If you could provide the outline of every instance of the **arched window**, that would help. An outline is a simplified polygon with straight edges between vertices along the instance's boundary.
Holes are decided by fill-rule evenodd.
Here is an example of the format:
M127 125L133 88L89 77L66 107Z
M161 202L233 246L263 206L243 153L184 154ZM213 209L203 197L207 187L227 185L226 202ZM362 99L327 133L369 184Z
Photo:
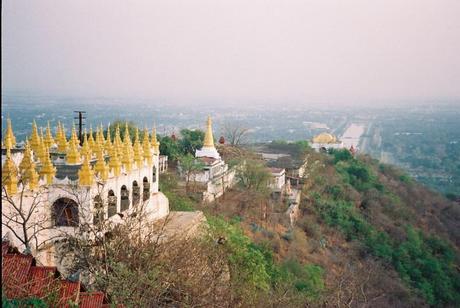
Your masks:
M109 218L116 214L117 212L117 198L113 190L110 190L108 193L108 216Z
M145 201L149 199L150 197L150 184L147 177L144 177L143 180L143 201Z
M124 184L121 188L121 195L120 193L121 201L121 211L125 211L125 210L129 209L129 191L128 191L126 186Z
M53 204L53 211L55 223L56 226L78 226L79 222L78 204L74 200L67 198L58 198Z
M94 208L93 223L96 224L100 223L102 222L104 218L103 203L102 199L100 195L96 195L93 200Z
M140 198L140 188L137 182L138 181L133 181L132 188L132 194L133 206L135 206L139 204Z
M155 183L156 181L156 175L157 171L155 166L153 166L152 171L152 183Z

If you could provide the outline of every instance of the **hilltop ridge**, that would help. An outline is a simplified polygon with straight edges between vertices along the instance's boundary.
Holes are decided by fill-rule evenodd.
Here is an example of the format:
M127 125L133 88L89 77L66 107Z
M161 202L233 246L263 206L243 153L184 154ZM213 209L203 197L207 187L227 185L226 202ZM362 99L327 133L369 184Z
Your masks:
M211 215L217 215L237 224L253 242L268 248L275 260L281 264L291 260L305 264L316 264L324 270L323 277L325 286L310 305L342 306L349 301L353 306L370 305L374 307L397 306L454 306L459 303L460 278L458 274L460 233L460 205L418 183L398 168L380 162L365 155L352 156L346 149L327 153L316 153L305 145L290 143L278 152L295 154L293 159L308 158L307 173L301 188L303 196L299 207L301 213L293 227L283 215L285 208L283 204L240 187L226 194L225 198L209 206L197 207ZM226 149L226 152L235 153L241 158L245 153L249 159L254 159L254 152L247 150ZM268 209L261 213L263 207Z

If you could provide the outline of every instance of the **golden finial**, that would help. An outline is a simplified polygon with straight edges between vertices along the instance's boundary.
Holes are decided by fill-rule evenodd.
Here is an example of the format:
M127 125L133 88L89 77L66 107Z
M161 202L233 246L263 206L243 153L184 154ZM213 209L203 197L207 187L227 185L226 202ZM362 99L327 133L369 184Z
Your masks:
M5 134L4 140L3 141L6 148L13 148L16 144L16 139L14 135L10 118L8 118L7 121L7 128Z
M35 120L34 120L32 124L32 128L31 143L31 147L34 151L38 151L37 150L40 145L40 137L38 133L38 129Z
M90 165L88 156L84 155L84 158L83 163L79 171L78 170L79 181L79 185L82 186L90 186L93 184L94 178L94 172L91 167ZM85 136L86 138L86 133Z
M121 152L123 147L123 143L120 136L120 132L119 125L117 125L115 135L114 141L114 145L119 153L120 152Z
M149 166L153 165L152 164L152 157L151 146L149 138L149 134L147 128L144 128L143 135L143 145L142 143L143 149L143 156Z
M124 136L122 151L122 162L125 169L128 172L132 170L133 156L133 150L131 141L129 133L128 123L126 121Z
M65 153L67 150L67 146L68 146L66 138L64 126L60 123L59 122L58 131L59 132L57 135L58 152L63 153Z
M152 140L151 144L153 148L153 152L155 155L159 155L159 148L160 144L157 140L156 128L154 124L154 126L152 130Z
M126 172L128 172L132 170L132 166L133 160L131 153L131 147L132 147L129 143L125 143L123 148L122 157L122 162Z
M95 171L102 180L105 181L108 179L109 169L105 161L102 149L101 148L98 152L97 150L97 162L95 166ZM100 146L98 145L97 145L98 147Z
M56 139L59 139L61 136L61 125L60 121L58 121L57 126L56 135Z
M100 132L98 137L98 141L100 145L104 146L106 141L104 137L103 128L103 127L102 123L101 123L99 131Z
M93 137L93 133L92 126L90 126L90 130L88 140L89 145L92 151L93 149L94 151L95 141Z
M136 127L134 146L133 147L134 160L138 168L141 168L143 165L143 152L142 147L140 143L139 136L139 131Z
M123 138L124 143L127 143L132 144L129 132L128 122L126 122L125 125L124 140Z
M54 143L54 139L53 139L50 126L50 122L48 120L46 131L46 136L44 142L45 142L45 146L49 149Z
M84 133L84 137L83 144L81 149L81 153L84 157L87 156L89 161L91 159L92 153L86 131L86 129ZM93 141L94 143L94 140Z
M9 195L13 195L17 193L17 189L18 189L17 185L18 181L17 174L17 168L13 161L11 157L11 150L7 145L6 152L6 157L4 165L2 167L2 185L5 189L7 194Z
M75 143L75 145L79 145L80 143L80 141L77 135L75 126L73 123L72 128L71 137L69 141L71 143Z
M212 121L210 116L208 116L207 123L207 128L205 134L203 145L203 147L209 147L214 148L214 142L212 128Z
M51 161L48 149L45 149L45 158L43 162L42 161L42 166L39 173L41 177L42 176L46 179L46 183L50 186L53 182L53 179L56 173L56 169L51 162Z
M69 143L68 152L67 150L66 157L66 163L69 164L75 165L76 164L80 164L81 162L81 158L79 150L78 152L78 147L76 142L71 140Z
M33 161L32 158L32 152L28 141L26 138L24 153L23 158L20 164L19 165L19 169L21 173L22 173L29 168Z
M107 133L107 138L104 145L104 148L108 155L111 155L112 151L112 145L110 133L110 126L108 126Z
M96 136L95 143L93 149L94 155L95 153L96 158L98 157L98 153L101 152L103 156L104 154L104 145L102 141L101 143L101 139L100 134L101 134L100 129L98 126L96 129Z
M19 166L20 173L22 174L22 180L24 185L27 184L29 185L29 189L32 190L36 189L38 186L38 182L39 176L36 170L36 168L35 164L32 159L31 154L31 149L29 144L27 140L26 141L26 142L24 154L23 158Z
M119 156L117 148L114 146L112 147L111 148L111 153L109 153L110 157L109 164L110 169L113 171L114 175L114 176L118 176L121 174L121 170L122 164L119 158Z
M45 151L46 147L44 141L43 132L43 128L40 128L40 134L38 146L37 146L35 151L37 155L41 162L43 162L45 158Z

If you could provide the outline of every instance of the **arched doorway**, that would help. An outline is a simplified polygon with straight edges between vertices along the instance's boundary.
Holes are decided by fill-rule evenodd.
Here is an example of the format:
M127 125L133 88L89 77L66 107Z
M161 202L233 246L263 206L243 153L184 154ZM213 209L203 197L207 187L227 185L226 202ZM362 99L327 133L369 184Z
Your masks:
M57 226L70 226L74 227L78 226L79 222L79 212L78 205L73 199L63 197L56 200L53 204L53 212L55 224Z
M132 194L133 206L137 206L139 204L140 198L140 188L137 182L138 181L133 181L132 188Z
M117 213L117 198L113 190L110 190L108 193L108 218L112 217L113 216Z
M125 210L129 209L129 202L130 204L129 197L129 191L128 191L126 186L124 184L121 188L121 192L120 196L121 200L121 211L125 211Z
M150 184L147 177L144 177L143 180L143 201L145 201L149 199L150 197Z

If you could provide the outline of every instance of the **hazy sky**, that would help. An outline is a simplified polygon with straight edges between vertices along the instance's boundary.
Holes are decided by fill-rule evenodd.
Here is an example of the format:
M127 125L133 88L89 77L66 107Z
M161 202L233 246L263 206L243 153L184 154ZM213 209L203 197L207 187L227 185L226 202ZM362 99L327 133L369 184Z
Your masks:
M361 102L405 99L460 98L460 0L359 0L275 1L263 0L195 1L191 0L101 1L39 1L3 0L2 12L2 90L29 90L50 94L159 97L180 101L215 100L219 102L247 102L253 100L265 100L278 103L291 102Z

